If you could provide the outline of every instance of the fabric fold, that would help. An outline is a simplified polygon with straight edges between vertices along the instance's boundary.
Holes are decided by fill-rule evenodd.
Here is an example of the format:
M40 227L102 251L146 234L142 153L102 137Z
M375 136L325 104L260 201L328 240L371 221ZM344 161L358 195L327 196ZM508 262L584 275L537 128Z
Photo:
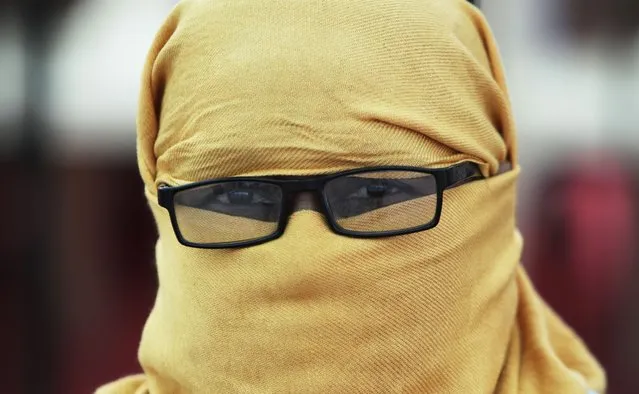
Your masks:
M544 393L583 394L590 390L604 391L604 373L576 335L552 312L535 291L520 263L523 244L515 222L516 184L519 171L515 128L503 70L494 38L480 10L463 0L340 1L336 0L181 0L157 35L143 74L138 121L138 161L148 201L160 232L155 252L160 289L144 330L138 355L145 374L106 386L98 393L498 393ZM162 183L174 186L219 177L258 175L316 175L366 166L401 165L438 168L466 161L477 163L487 178L445 190L441 222L431 230L392 238L356 239L331 233L320 213L307 210L294 212L281 239L246 248L210 250L185 247L176 240L167 210L157 205L157 186ZM500 174L500 163L510 161L514 169Z

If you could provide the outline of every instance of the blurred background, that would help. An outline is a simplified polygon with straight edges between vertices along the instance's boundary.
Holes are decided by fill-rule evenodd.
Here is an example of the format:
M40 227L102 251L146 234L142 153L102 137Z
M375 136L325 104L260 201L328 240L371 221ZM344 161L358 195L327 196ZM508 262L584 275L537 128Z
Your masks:
M153 301L156 285L153 261L154 226L145 204L135 162L135 115L139 77L146 52L156 30L175 0L0 0L0 165L2 169L0 249L0 393L90 393L100 384L139 370L135 354L142 327ZM639 166L639 3L635 0L484 0L482 5L500 44L518 124L521 162L524 169L520 184L519 221L526 240L524 261L541 293L578 332L608 369L611 394L639 393Z

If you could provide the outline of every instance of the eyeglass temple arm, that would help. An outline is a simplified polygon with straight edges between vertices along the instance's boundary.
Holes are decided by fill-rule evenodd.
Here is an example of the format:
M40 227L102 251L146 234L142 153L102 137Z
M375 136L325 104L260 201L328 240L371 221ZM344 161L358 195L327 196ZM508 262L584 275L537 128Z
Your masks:
M479 178L484 178L477 164L472 162L465 162L458 165L454 166L450 168L446 171L446 183L445 188L455 187L473 180Z
M446 183L445 188L455 187L479 178L484 178L479 167L479 165L473 162L465 162L448 169L446 175L447 182ZM495 175L499 175L512 170L513 166L511 162L505 161L500 163L498 173Z

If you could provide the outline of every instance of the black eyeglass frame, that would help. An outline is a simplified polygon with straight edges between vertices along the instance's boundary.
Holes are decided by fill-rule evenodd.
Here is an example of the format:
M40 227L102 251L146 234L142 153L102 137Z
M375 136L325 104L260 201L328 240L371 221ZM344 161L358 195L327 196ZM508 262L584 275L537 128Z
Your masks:
M229 177L213 179L177 186L159 185L158 190L158 204L169 212L171 223L175 234L179 242L183 245L196 248L211 249L238 248L258 245L278 238L283 235L289 219L294 210L294 198L298 193L311 192L321 200L322 212L328 225L334 233L355 238L377 238L404 235L432 229L439 223L442 211L444 190L457 186L470 181L483 178L477 164L472 162L463 162L449 167L432 169L409 166L381 166L352 169L324 175L302 176L269 176L247 177ZM406 229L380 232L367 232L347 230L339 226L334 216L324 189L327 183L336 178L363 173L385 171L405 171L418 172L435 177L437 201L434 218L425 225ZM188 241L180 231L175 210L174 198L177 193L194 188L231 181L248 181L272 184L279 187L282 191L281 211L276 231L270 235L245 241L214 243L200 243Z

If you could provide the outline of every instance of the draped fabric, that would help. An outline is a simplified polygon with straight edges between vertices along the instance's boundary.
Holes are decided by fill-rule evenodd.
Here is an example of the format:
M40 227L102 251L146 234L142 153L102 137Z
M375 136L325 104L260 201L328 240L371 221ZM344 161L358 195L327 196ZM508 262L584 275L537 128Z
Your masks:
M498 51L486 21L478 9L464 0L184 0L178 4L156 36L143 76L138 119L138 160L147 198L159 230L156 255L159 284L157 298L144 329L138 357L145 373L105 385L98 393L546 393L579 394L604 389L604 373L575 334L540 300L520 264L522 240L515 223L516 182L519 172L515 128ZM440 224L431 230L391 238L357 239L331 233L321 213L306 209L293 213L283 237L260 245L236 249L198 249L178 244L166 210L157 204L157 187L162 183L177 185L219 177L257 175L313 175L375 165L403 165L437 168L465 161L477 162L486 178L445 191ZM503 174L497 171L504 160L512 162L514 169Z

